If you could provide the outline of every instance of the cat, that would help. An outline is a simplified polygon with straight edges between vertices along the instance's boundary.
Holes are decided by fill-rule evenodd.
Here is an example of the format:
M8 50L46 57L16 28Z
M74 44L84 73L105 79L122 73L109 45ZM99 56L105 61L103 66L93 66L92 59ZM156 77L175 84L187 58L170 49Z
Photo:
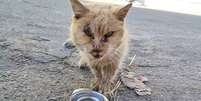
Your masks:
M70 1L74 15L72 19L70 37L70 39L75 46L79 50L81 58L79 64L80 68L84 68L89 67L94 75L95 75L95 80L93 84L93 88L104 93L112 89L112 86L114 82L114 78L118 72L121 66L123 58L126 56L128 49L128 35L127 31L125 27L125 18L129 10L132 6L132 2L123 7L112 5L102 4L104 5L98 4L99 5L90 3L83 5L80 1L76 0L70 0Z

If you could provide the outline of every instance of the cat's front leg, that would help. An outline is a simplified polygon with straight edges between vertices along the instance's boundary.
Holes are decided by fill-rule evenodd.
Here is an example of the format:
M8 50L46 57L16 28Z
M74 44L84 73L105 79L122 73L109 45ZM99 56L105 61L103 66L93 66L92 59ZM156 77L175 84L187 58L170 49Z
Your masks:
M116 63L117 61L115 63L114 59L113 61L106 59L107 60L100 61L94 66L93 67L93 68L95 71L96 80L94 84L94 89L95 89L102 93L110 93L111 89L112 91L113 85L113 79L115 76L116 72L118 68L118 63Z
M113 87L114 83L113 79L115 76L115 74L118 68L118 66L116 64L110 63L102 67L102 75L101 86L101 90L102 90L104 94L110 94L112 89L113 89L114 85Z

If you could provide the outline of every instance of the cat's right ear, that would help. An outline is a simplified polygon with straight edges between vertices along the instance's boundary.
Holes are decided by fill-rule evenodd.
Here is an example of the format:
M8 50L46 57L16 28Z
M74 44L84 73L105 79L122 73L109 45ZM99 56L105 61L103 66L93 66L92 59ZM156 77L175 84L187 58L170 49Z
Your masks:
M78 19L82 17L87 13L89 12L89 9L88 9L77 0L70 0L74 14L76 19Z
M115 14L117 18L118 19L122 21L123 21L127 14L130 8L132 7L132 3L129 3L129 4L120 9L116 12L115 13Z

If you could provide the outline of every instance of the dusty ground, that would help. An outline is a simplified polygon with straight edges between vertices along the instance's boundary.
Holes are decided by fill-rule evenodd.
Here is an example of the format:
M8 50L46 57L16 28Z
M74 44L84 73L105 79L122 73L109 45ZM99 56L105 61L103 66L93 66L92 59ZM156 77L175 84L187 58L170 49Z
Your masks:
M76 49L64 49L62 45L68 36L70 20L72 13L68 4L67 0L0 0L0 101L65 101L73 90L79 87L87 87L92 76L89 71L79 70L77 66L78 57ZM154 93L150 96L145 96L141 97L136 95L133 91L126 88L121 88L119 91L119 101L201 101L201 34L201 16L196 16L188 15L135 8L130 12L128 19L128 23L131 40L130 45L130 51L129 56L137 55L135 63L139 66L136 70L136 74L143 74L149 78L149 82L148 84L152 89Z

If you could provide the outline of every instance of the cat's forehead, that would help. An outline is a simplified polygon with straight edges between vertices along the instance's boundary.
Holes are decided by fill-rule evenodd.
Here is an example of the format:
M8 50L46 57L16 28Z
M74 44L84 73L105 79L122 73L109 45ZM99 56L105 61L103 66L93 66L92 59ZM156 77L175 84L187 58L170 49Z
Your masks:
M94 13L93 17L89 20L89 25L92 31L96 33L105 33L109 31L113 31L120 30L118 29L122 27L121 24L123 23L116 19L116 18L111 11L110 11L106 9L102 9L98 11L99 12Z
M103 10L99 10L101 11L95 13L93 19L92 17L91 23L107 24L113 23L117 21L116 20L114 16L114 15L111 14L111 12Z
M110 24L115 25L113 24L121 21L117 20L114 14L116 10L118 10L120 7L116 5L102 4L89 4L91 5L86 5L87 7L90 11L90 13L84 18L88 21L90 21L90 23L99 24L97 23L102 24Z
M114 12L120 7L113 5L108 5L104 4L106 5L97 5L89 6L90 11L91 11L93 16L95 17L92 17L96 20L100 20L101 18L101 20L106 19L104 20L110 19L114 19Z
M103 15L99 15L97 16L92 20L91 20L89 25L90 25L91 30L95 33L97 33L101 34L102 33L103 34L109 31L113 31L118 30L118 25L119 27L118 22L116 22L115 18L108 15L109 16Z

